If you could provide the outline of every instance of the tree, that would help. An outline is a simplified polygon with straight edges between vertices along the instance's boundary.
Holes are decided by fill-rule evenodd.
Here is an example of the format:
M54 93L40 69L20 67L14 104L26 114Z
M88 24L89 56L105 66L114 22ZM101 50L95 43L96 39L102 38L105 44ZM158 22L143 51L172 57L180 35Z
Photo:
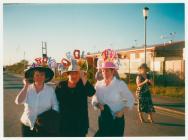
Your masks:
M5 69L9 72L15 73L18 74L23 74L25 69L27 68L28 62L27 60L21 60L21 61L12 65L6 66L5 65Z

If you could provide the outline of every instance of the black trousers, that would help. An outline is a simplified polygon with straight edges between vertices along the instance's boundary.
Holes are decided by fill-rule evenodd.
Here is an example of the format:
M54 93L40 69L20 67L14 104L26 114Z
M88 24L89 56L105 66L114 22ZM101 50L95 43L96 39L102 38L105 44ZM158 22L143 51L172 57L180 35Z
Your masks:
M25 125L21 123L22 136L25 137L37 137L37 133L35 131L31 130L30 131L30 127Z
M100 117L98 118L98 122L99 124L97 125L101 126L102 124L102 129L98 128L100 129L96 132L95 137L122 137L124 134L125 123L124 116L120 118L117 118L117 116L114 120L108 123L104 123L103 120L102 122Z

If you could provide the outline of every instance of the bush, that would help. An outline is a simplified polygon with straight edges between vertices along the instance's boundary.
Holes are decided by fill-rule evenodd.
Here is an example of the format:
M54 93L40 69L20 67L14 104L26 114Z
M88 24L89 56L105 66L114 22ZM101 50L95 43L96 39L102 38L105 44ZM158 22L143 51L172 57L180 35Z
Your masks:
M182 98L182 99L185 98L185 87L183 86L178 86L180 87L174 86L165 87L163 86L152 86L150 90L151 90L151 94L156 95L167 96L169 97ZM136 84L132 84L134 83L128 85L128 86L130 90L134 93L135 93L137 87Z
M25 69L27 68L28 63L29 62L25 60L21 60L21 61L12 65L7 66L5 67L6 71L13 73L19 74L23 74Z

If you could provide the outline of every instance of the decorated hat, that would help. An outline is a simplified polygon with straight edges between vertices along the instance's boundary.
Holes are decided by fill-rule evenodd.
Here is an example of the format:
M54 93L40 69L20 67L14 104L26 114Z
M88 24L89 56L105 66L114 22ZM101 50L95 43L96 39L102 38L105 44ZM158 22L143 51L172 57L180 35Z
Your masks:
M74 50L73 54L69 53L71 52L66 53L66 58L64 58L61 60L62 68L63 69L61 69L63 73L71 72L72 71L78 71L83 70L81 71L87 72L88 68L88 63L86 58L85 57L84 52L83 50L81 56L80 54L80 50Z
M106 49L102 52L101 56L102 57L98 59L97 64L97 68L99 69L103 69L107 68L116 69L116 71L119 67L118 64L119 66L118 62L118 58L117 54L114 50L110 49Z
M51 81L52 77L53 79L54 73L51 68L49 68L46 62L47 62L44 58L43 60L40 58L41 61L39 61L39 58L36 58L35 61L28 69L24 70L25 74L26 75L24 75L26 79L28 79L30 83L31 83L35 82L33 81L34 71L40 71L45 73L45 83Z

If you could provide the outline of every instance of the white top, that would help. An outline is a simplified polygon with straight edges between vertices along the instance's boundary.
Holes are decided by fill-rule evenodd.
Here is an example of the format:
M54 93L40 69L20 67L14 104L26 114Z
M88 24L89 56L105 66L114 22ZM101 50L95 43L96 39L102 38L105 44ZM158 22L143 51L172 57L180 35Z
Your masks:
M130 109L133 107L134 103L134 98L132 94L125 83L121 80L118 80L118 79L114 77L110 84L107 87L106 85L104 81L105 80L99 81L98 80L95 86L96 90L96 94L93 96L92 100L92 104L94 107L96 103L101 103L99 104L105 105L105 104L109 106L112 112L112 115L115 116L115 114L117 111L121 111L124 107L128 107Z
M25 100L21 103L25 105L24 111L21 118L21 122L25 125L30 127L31 131L34 127L34 124L38 115L50 109L51 108L54 110L59 111L57 98L56 97L53 87L51 87L45 84L44 85L43 89L38 93L37 94L35 88L34 84L29 85L29 86L27 90L27 94ZM15 103L18 104L17 100L16 99Z

